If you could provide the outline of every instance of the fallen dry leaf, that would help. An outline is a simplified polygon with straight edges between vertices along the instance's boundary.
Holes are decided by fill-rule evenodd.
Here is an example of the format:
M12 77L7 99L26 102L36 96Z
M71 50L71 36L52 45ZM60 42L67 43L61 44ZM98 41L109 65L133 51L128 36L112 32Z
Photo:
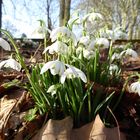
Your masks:
M72 129L73 123L72 119L69 117L66 118L62 120L54 120L50 119L47 123L32 139L33 140L57 140L55 139L60 140L126 140L126 139L123 133L119 132L118 131L118 127L112 128L106 128L102 121L101 120L99 116L98 114L94 121L90 123L85 125L82 127L78 129Z
M17 102L17 100L13 99L8 100L6 96L4 96L4 97L0 99L0 135L4 135L4 129L6 126L9 118L11 114L13 109L15 106Z

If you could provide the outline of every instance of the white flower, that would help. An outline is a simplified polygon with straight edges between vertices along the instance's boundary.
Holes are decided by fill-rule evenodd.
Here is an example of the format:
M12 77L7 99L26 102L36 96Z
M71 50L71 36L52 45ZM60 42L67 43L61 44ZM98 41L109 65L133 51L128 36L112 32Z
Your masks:
M121 30L119 29L121 28L116 28L114 31L114 38L115 40L120 39L127 39L127 34L125 33Z
M113 30L106 30L104 34L104 38L105 37L109 39L114 39L114 34Z
M45 53L49 50L49 53L52 54L56 53L63 54L67 54L68 52L68 47L65 43L58 41L57 41L54 43L50 46L49 45L46 49L45 47L45 50L42 52Z
M64 73L65 67L64 63L58 60L54 60L56 61L50 61L45 64L42 68L40 73L42 74L48 70L49 68L50 70L52 75L56 75L57 74L62 75Z
M140 95L140 82L138 81L133 83L132 83L129 88L129 91L134 93L138 93L139 97Z
M62 39L65 38L68 40L71 38L75 47L77 44L77 39L74 33L67 28L63 26L61 27L59 27L53 30L50 35L51 41L53 42L58 39L58 38L61 34Z
M96 41L96 45L103 46L105 48L109 48L110 43L109 43L108 39L104 38L97 38Z
M87 58L88 60L94 57L95 56L95 52L91 50L83 50L83 54L84 58Z
M122 51L120 55L123 56L123 55L128 56L134 57L134 58L138 57L138 56L137 52L131 49L126 49L128 50Z
M4 50L11 51L11 48L8 42L2 38L0 38L0 45Z
M99 13L91 12L93 13L90 13L85 16L84 15L84 19L83 17L84 21L87 20L91 22L95 22L94 21L99 19L103 19L103 16Z
M67 67L68 65L68 67L65 71L61 76L60 80L62 84L64 83L66 78L72 79L73 78L77 77L81 79L82 81L86 83L87 81L86 75L79 69L77 68L66 64Z
M117 65L113 64L111 64L109 68L110 73L111 75L115 73L117 74L119 71L119 69Z
M48 88L47 93L51 93L52 95L52 96L56 94L57 90L57 89L56 85L52 85Z
M105 37L109 38L107 39L112 39L114 41L118 39L127 39L127 34L120 30L120 28L117 28L113 30L106 30L105 35Z
M71 17L68 22L69 25L75 24L78 25L76 24L81 24L81 21L79 16L80 12L80 9L76 10L71 14Z
M1 63L0 61L0 69L3 67L15 69L15 70L20 71L21 69L21 65L15 60L11 58L10 59L2 61Z
M82 36L79 41L79 43L84 44L82 45L88 46L90 42L90 37L88 36Z
M111 58L112 61L121 59L122 57L123 56L118 53L114 53Z

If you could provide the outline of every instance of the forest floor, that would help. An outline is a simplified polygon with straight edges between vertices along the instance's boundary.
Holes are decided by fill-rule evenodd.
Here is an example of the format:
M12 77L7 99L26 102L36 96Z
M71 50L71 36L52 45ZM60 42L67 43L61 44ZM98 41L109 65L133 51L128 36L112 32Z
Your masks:
M24 83L28 81L26 76L22 70L22 72L18 72L14 70L8 69L2 69L4 70L0 70L0 140L22 140L23 136L28 136L27 140L28 139L30 139L43 124L45 122L43 121L47 119L47 114L43 116L36 116L36 119L32 121L28 122L24 120L25 115L26 115L28 110L34 107L34 102L27 90L20 86L21 85L17 82L19 81ZM126 135L127 139L128 140L140 140L140 97L136 94L134 95L126 92L120 104L115 113L121 132L122 132ZM36 49L31 49L26 48L20 50L21 53L25 58L26 63L29 67L31 63L35 63L42 60L42 51L36 51ZM124 79L129 76L129 75L135 71L139 72L140 70L140 57L138 58L129 60L125 65L123 74L122 74ZM3 60L8 58L9 57L9 53L0 50L0 59ZM31 60L31 56L35 56L32 58Z

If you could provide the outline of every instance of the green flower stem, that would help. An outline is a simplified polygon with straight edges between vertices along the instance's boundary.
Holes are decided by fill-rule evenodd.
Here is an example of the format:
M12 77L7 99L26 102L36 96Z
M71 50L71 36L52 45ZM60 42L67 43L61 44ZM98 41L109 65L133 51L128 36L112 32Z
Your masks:
M47 46L47 42L46 35L45 33L44 42L44 50ZM47 53L45 53L45 62L49 61L48 60L47 57Z
M0 29L9 39L15 50L17 55L18 60L21 65L24 69L27 77L32 87L33 92L37 94L38 95L33 95L34 97L37 101L38 102L44 106L45 103L43 98L42 97L45 97L43 93L43 96L40 94L38 94L40 93L39 91L39 88L36 88L39 86L36 86L34 82L31 78L31 76L27 67L26 66L26 65L22 57L21 56L17 46L16 45L16 44L9 32L5 31L7 30ZM37 92L38 91L39 92L39 93L38 93ZM38 99L39 98L41 99Z
M97 74L97 66L99 58L99 51L100 50L96 49L94 61L94 72L93 76L94 74L94 79L92 80L96 81L96 80L97 76L96 78Z
M89 90L87 94L88 94L88 109L89 117L88 115L89 121L90 123L91 119L91 94Z
M134 75L132 76L130 76L125 82L121 91L119 98L118 98L116 103L113 108L112 111L114 111L119 104L122 98L122 96L123 96L127 85L129 81Z

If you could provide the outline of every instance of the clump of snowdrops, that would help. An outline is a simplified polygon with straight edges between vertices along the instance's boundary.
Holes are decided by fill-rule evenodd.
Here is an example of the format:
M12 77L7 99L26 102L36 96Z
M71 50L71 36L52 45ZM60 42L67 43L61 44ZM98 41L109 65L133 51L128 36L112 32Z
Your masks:
M121 68L117 60L126 55L130 55L127 49L122 51L121 56L114 51L112 45L112 41L106 38L102 37L93 37L93 35L90 35L86 29L86 24L87 20L93 21L98 19L102 20L104 18L98 13L90 13L83 18L80 22L82 23L82 35L78 40L76 35L72 30L74 25L79 19L78 17L65 27L59 27L51 31L50 32L50 37L53 45L47 46L46 41L45 34L44 37L44 49L43 53L44 57L44 62L32 65L32 70L30 73L24 62L24 60L20 54L16 45L11 35L5 30L0 30L5 33L11 42L15 49L19 63L17 63L14 59L5 61L0 63L0 68L4 66L7 67L11 67L17 70L24 69L28 78L29 82L26 86L31 95L34 100L35 104L34 115L38 112L42 115L48 113L49 118L57 119L63 117L70 116L73 118L75 126L77 127L94 119L97 113L102 113L104 118L106 118L107 105L113 110L116 108L120 101L123 93L123 86L117 100L115 96L115 91L112 91L112 93L103 93L106 92L101 90L99 85L99 89L94 90L96 84L101 85L105 87L110 86L114 86L121 82ZM104 51L107 51L106 55L103 61L101 60ZM46 30L45 25L46 24L42 24L41 27L43 31ZM14 67L10 65L13 65L8 61L13 62Z

